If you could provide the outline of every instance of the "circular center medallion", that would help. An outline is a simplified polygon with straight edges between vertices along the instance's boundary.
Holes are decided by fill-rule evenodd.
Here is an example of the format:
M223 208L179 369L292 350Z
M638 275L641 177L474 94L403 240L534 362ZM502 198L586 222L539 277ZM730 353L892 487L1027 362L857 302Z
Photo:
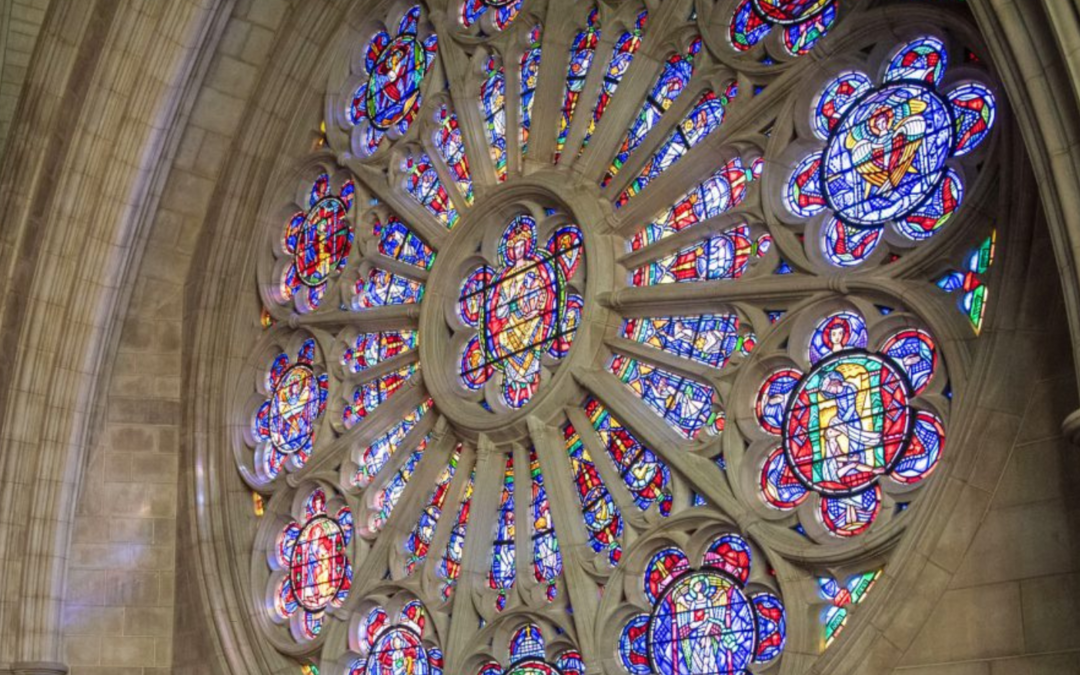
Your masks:
M345 535L339 524L327 516L319 516L308 521L298 537L290 567L293 590L299 604L308 611L317 611L325 608L340 590L346 576L347 561Z
M367 662L366 675L428 675L430 670L427 652L419 636L411 629L400 626L393 626L380 634L375 640Z
M512 408L521 408L533 398L540 384L544 357L557 361L567 355L580 318L583 301L580 296L569 291L569 282L576 272L581 258L582 236L576 225L557 228L542 248L537 243L537 223L532 217L523 215L512 220L500 239L495 267L482 265L469 274L462 286L457 314L465 324L477 329L477 336L469 340L463 353L460 372L462 381L469 389L479 389L497 373L500 403Z
M762 15L769 18L773 22L781 24L799 23L817 14L833 1L831 0L754 0L755 9Z
M877 226L909 214L931 195L945 174L945 162L953 152L953 122L948 106L936 92L920 83L904 82L871 91L852 107L831 135L821 167L823 191L828 204L839 218L852 225Z
M906 377L891 360L860 350L850 350L835 354L820 361L802 378L792 394L783 427L783 448L796 477L808 488L829 496L847 496L865 489L896 464L907 444L911 426L910 387Z
M348 255L351 244L349 227L345 220L347 208L343 201L335 197L329 197L321 200L309 211L299 232L296 246L295 263L296 269L301 282L310 287L316 287L326 283L330 276L344 261Z
M284 453L292 453L302 449L310 435L313 422L319 416L319 405L318 384L314 373L308 365L295 365L286 372L274 390L271 400L269 427L271 441L275 448Z
M715 570L701 570L681 577L671 584L659 601L649 624L648 644L654 672L675 675L743 673L753 660L756 640L754 611L748 599L735 581Z
M418 105L421 85L426 71L426 58L423 47L414 34L402 34L389 43L376 62L368 82L367 112L368 118L375 127L385 130L402 121Z
M553 666L543 661L535 659L528 659L513 666L507 671L507 675L562 675L561 671Z

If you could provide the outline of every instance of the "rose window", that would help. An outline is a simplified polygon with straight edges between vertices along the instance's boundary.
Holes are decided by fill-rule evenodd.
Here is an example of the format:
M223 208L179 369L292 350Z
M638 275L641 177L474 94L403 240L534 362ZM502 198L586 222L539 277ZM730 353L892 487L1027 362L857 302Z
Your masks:
M457 0L445 6L395 1L381 15L353 14L321 54L332 61L324 106L293 117L327 122L291 136L269 176L255 273L263 319L235 322L251 333L250 350L230 360L239 403L224 429L260 518L248 607L277 658L319 664L324 675L449 672L484 675L762 673L802 667L874 608L877 595L817 597L818 579L904 578L886 571L955 481L941 479L964 458L961 428L970 424L971 364L983 362L979 332L995 325L997 225L986 220L1011 146L994 136L1011 121L996 107L989 68L956 9L939 29L916 32L894 10L839 0L751 0L693 3ZM833 607L826 641L819 620L825 602Z

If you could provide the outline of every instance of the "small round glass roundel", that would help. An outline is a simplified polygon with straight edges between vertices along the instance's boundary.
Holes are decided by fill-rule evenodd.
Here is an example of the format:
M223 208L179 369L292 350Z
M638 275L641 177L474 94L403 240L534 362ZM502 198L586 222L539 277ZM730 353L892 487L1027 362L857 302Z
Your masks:
M908 443L912 414L908 404L910 393L906 376L892 360L860 350L839 352L819 361L801 381L792 394L783 430L783 449L795 476L808 488L828 496L847 496L867 488L896 464Z
M853 105L832 135L823 157L822 172L822 191L829 207L847 224L873 227L907 215L933 193L945 171L945 162L952 155L954 125L947 103L931 88L916 82L904 82L876 89Z
M326 608L337 595L346 579L347 558L346 553L346 535L339 523L326 516L318 516L307 523L301 531L295 545L290 566L290 578L297 601L307 611L316 611Z
M743 673L755 656L755 614L750 602L737 583L723 574L712 570L700 570L677 579L667 589L655 608L648 635L649 652L654 672L687 675L699 673Z

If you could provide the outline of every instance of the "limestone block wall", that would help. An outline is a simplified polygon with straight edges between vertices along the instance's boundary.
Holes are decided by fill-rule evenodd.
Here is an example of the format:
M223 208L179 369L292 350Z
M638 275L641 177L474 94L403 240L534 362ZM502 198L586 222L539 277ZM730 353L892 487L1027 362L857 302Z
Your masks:
M30 60L40 32L50 0L9 0L0 5L0 157L3 152Z
M237 2L224 26L176 152L134 285L111 373L104 430L91 452L79 499L69 562L63 626L66 661L73 675L168 673L173 663L174 607L177 596L176 564L182 320L183 286L189 274L199 274L199 266L192 256L215 185L231 141L287 7L283 0Z

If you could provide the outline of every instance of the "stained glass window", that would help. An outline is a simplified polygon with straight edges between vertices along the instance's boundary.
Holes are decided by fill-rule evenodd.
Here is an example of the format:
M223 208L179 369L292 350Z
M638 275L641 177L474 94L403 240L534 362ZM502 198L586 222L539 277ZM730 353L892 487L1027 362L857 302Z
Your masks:
M571 424L567 424L563 430L575 488L579 499L590 546L598 553L606 553L610 563L615 566L622 557L622 550L619 542L623 531L623 525L621 513L607 489L593 460Z
M461 570L461 563L464 550L464 543L470 512L476 473L475 467L466 486L465 491L458 509L454 523L446 549L439 564L439 574L446 582L443 587L443 595L449 598Z
M522 156L528 155L529 139L532 123L532 109L540 71L542 26L536 25L529 31L529 44L521 59L520 66L520 98L521 102L520 137Z
M719 369L727 365L732 356L738 353L747 353L747 335L740 333L740 319L736 313L675 317L633 318L624 320L621 333L623 337L642 343L654 348Z
M353 484L360 488L368 486L424 415L431 409L433 403L432 399L428 399L392 426L390 430L380 436L360 454L357 470L353 478Z
M370 532L380 532L385 525L405 490L420 461L429 439L424 439L399 470L387 484L378 494L372 506L372 514L369 519L368 528Z
M461 0L460 11L460 22L467 28L481 23L482 20L487 21L483 25L491 30L496 32L506 30L521 11L524 0Z
M694 71L696 58L701 49L701 39L694 39L684 53L670 56L653 86L642 109L632 123L630 128L611 164L601 186L606 187L625 164L629 157L688 85Z
M588 15L586 28L576 35L570 49L570 57L557 134L554 162L558 162L565 146L580 97L600 40L600 29L597 9L593 8Z
M628 71L640 47L644 30L648 20L648 12L642 11L637 17L634 27L621 35L615 44L613 52L604 75L601 91L593 110L588 129L582 143L582 151L588 145L599 123L607 109L623 78Z
M913 35L893 15L839 0L730 0L708 3L455 0L433 17L412 0L362 22L348 63L333 68L316 154L277 177L269 209L260 209L259 310L248 325L259 340L236 366L246 370L233 430L245 514L254 489L259 576L271 620L258 625L300 663L330 663L352 675L384 675L401 670L442 675L441 638L481 631L453 667L487 675L584 675L586 658L631 673L762 673L784 657L788 620L776 580L821 589L822 647L832 642L881 571L831 579L814 565L847 571L850 554L877 540L897 543L873 553L883 565L904 540L921 492L949 460L951 424L969 424L951 399L971 378L950 378L949 365L980 362L953 329L984 329L996 242L986 201L1006 178L992 152L1012 152L995 134L999 90L948 12ZM802 565L781 564L774 546L783 540L808 552ZM356 555L365 561L362 598L346 602ZM439 600L430 607L390 589L407 587ZM579 642L592 618L613 628ZM320 641L329 625L340 625L349 638ZM475 504L482 528L465 538ZM799 635L816 615L799 611ZM454 35L437 41L432 21ZM755 540L735 525L753 522Z
M818 581L819 595L831 605L822 610L820 617L822 627L821 650L825 649L831 645L847 623L852 607L863 602L884 570L879 569L849 576L842 584L837 579L830 577L819 577Z
M435 252L418 237L396 216L391 216L384 221L380 219L376 219L373 229L374 236L378 239L378 247L379 253L389 258L426 270L430 269L434 261Z
M506 111L506 81L505 70L493 55L486 61L484 80L480 89L481 106L485 122L485 129L490 146L491 158L499 181L505 181L507 176Z
M895 49L877 86L862 71L844 71L826 83L814 100L811 120L815 136L825 141L824 149L807 154L791 174L785 196L786 209L799 218L808 218L825 209L829 220L819 244L828 262L839 267L852 267L863 264L880 242L882 229L892 226L904 239L922 243L941 230L960 208L966 191L954 158L971 152L987 138L994 122L996 103L991 90L978 82L953 85L941 91L949 58L943 41L929 35L901 45Z
M631 616L623 626L618 644L618 654L623 665L631 674L666 673L689 675L693 673L748 673L751 665L769 664L781 655L786 641L786 615L783 603L777 595L766 591L752 592L745 584L750 574L751 558L737 553L750 550L743 538L733 534L721 536L710 545L702 566L694 569L685 553L677 547L667 547L651 557L643 574L645 595L651 606L652 612ZM722 553L730 553L736 565L720 557Z
M644 510L657 502L661 515L669 515L672 505L670 471L666 465L653 451L642 444L633 433L612 416L596 399L590 397L585 403L584 408L601 441L633 496L638 507Z
M360 310L395 305L418 303L423 298L424 286L421 282L381 269L374 268L365 276L356 282L353 303L354 309Z
M546 585L548 599L553 600L556 593L555 583L562 570L562 557L551 516L547 494L544 484L544 477L535 449L530 449L530 471L532 482L532 492L530 504L532 527L533 568L536 581Z
M330 378L316 367L318 349L314 339L307 339L301 345L295 357L286 352L279 353L272 361L262 385L268 397L257 409L252 427L252 433L256 441L256 469L264 480L272 480L278 476L291 458L291 466L301 468L311 456L318 423L326 409Z
M467 276L461 290L457 313L462 322L478 330L465 345L461 360L460 377L468 389L478 389L498 374L502 404L512 408L521 408L533 398L541 381L543 358L562 359L567 353L581 318L582 296L570 291L569 283L576 275L582 256L582 236L577 226L566 226L556 230L541 248L537 241L537 223L532 217L522 215L510 221L499 242L496 269L483 264Z
M684 195L673 205L655 216L645 228L633 236L627 246L630 251L639 250L697 224L718 216L740 205L745 197L748 184L756 178L762 167L761 162L754 162L748 168L740 157L736 157L725 164L714 174Z
M363 383L355 388L342 413L342 420L346 427L350 428L362 420L396 392L412 377L416 374L419 368L415 363Z
M442 182L430 157L425 152L415 156L406 158L404 162L404 186L407 192L429 212L443 227L452 228L457 223L459 216L452 198Z
M504 608L506 603L506 592L513 587L516 579L516 568L515 514L514 501L515 482L513 457L511 453L507 458L502 489L500 495L491 563L488 578L489 586L499 592L496 607L500 610Z
M341 607L349 594L353 572L347 550L353 534L352 513L338 498L331 499L323 488L315 488L309 491L299 507L290 514L292 518L277 534L270 566L274 573L269 582L273 590L273 611L280 620L291 620L297 633L305 640L315 639L320 633L326 611Z
M388 132L405 133L417 115L421 104L421 86L434 63L438 42L436 34L421 35L421 5L415 5L404 11L393 37L385 30L377 31L367 44L363 56L364 81L355 91L348 109L349 121L358 128L360 135L359 149L366 154L374 153Z
M614 355L609 364L609 370L677 431L688 438L696 438L703 429L718 430L717 421L721 414L713 410L714 391L709 386L623 355Z
M452 177L466 205L471 206L474 201L473 180L461 130L457 116L444 105L439 108L438 114L438 128L433 134L433 139L440 156L448 168Z
M653 180L665 171L676 164L683 156L719 127L723 122L727 107L736 94L737 89L733 81L722 94L717 94L712 91L705 92L694 107L671 133L667 139L645 165L639 174L614 202L616 209L624 206Z
M410 575L417 566L425 560L435 535L450 487L455 475L461 454L461 445L459 444L452 453L447 465L439 476L415 526L406 539L405 546L408 555L405 564L406 570Z
M631 274L631 283L635 286L647 286L671 283L687 283L703 281L736 280L744 275L753 260L767 252L770 242L766 234L757 240L752 239L750 228L746 225L739 225L634 270Z
M385 361L415 350L418 344L419 333L414 330L400 330L359 333L356 338L348 343L342 354L341 363L347 371L354 374L364 371Z
M994 260L996 243L996 230L977 247L967 255L963 271L951 270L936 280L937 286L948 293L960 292L956 305L968 319L977 334L981 331L988 300L988 288L983 280Z

